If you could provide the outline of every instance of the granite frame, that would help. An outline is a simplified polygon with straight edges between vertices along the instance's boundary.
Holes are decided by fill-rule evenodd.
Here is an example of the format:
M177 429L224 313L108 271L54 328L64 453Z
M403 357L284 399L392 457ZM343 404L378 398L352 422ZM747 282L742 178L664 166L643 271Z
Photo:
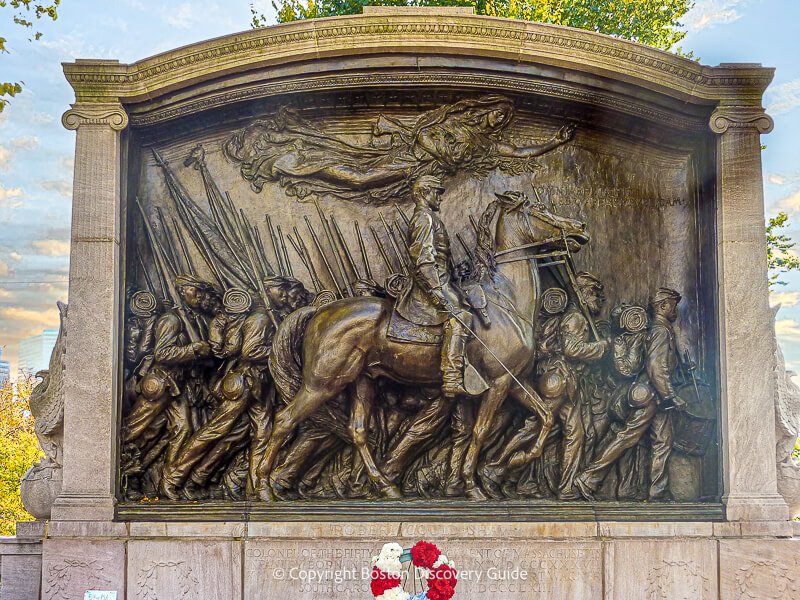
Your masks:
M774 70L751 64L707 66L643 46L589 32L525 22L474 16L467 11L368 9L364 15L293 23L209 40L127 65L105 60L78 60L63 67L77 100L63 118L64 127L77 130L65 392L64 487L53 509L53 521L115 521L140 518L144 509L154 509L152 518L182 519L178 507L117 507L117 479L120 379L117 367L120 358L126 210L126 161L133 128L157 127L181 119L188 123L207 110L276 95L353 87L444 87L471 90L522 90L586 105L611 114L632 115L648 122L665 124L678 132L715 136L716 176L706 184L714 199L715 216L707 242L715 251L719 370L724 503L682 513L668 508L643 516L635 507L566 509L567 519L592 520L637 518L674 520L787 521L788 508L777 492L774 453L773 359L774 339L768 305L766 263L763 239L763 200L759 135L772 129L760 101ZM246 505L221 507L219 519L280 519L279 511ZM508 515L506 507L488 505L453 517L475 519ZM325 517L349 519L370 514L357 508ZM528 520L551 520L554 514L546 506L537 517L534 504ZM407 509L407 519L426 519L425 513ZM426 518L440 519L443 513L433 509Z

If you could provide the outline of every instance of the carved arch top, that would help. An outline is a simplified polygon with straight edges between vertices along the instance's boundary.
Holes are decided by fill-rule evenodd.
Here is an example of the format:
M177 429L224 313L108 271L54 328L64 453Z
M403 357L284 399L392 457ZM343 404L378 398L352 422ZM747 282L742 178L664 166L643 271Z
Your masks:
M275 67L299 66L314 60L321 71L336 69L320 59L335 58L346 59L380 54L394 56L415 55L420 69L435 69L438 57L449 55L477 59L507 60L511 64L538 65L613 79L694 105L714 105L726 99L753 106L760 106L761 96L773 77L773 69L751 64L727 64L712 68L661 50L591 32L553 25L443 11L437 12L406 9L383 12L372 10L362 15L301 21L248 31L201 42L128 64L105 60L80 60L64 65L65 75L74 89L78 101L136 103L154 100L179 90L185 99L195 93L188 88L204 82Z

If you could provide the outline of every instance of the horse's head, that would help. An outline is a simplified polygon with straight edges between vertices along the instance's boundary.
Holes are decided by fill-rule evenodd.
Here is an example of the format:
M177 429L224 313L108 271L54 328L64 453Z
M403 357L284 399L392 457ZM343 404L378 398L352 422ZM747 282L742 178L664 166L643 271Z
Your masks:
M586 230L586 224L577 220L553 214L540 201L531 201L524 193L508 191L501 194L496 194L498 206L501 212L498 222L496 240L498 250L537 245L540 252L564 248L564 241L571 252L577 252L581 246L589 242L590 238Z

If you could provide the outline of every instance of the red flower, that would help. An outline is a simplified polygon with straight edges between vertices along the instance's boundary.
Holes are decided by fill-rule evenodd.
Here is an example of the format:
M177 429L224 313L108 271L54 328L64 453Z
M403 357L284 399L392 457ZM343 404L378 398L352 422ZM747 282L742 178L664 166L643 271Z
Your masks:
M431 569L441 553L436 545L425 541L421 540L411 549L412 563L416 566Z
M373 567L371 578L371 591L376 598L382 595L386 591L400 585L400 576L393 576L381 570L377 567Z
M457 579L457 572L452 568L447 565L441 565L432 571L428 581L429 588L428 593L429 600L448 600L454 596Z

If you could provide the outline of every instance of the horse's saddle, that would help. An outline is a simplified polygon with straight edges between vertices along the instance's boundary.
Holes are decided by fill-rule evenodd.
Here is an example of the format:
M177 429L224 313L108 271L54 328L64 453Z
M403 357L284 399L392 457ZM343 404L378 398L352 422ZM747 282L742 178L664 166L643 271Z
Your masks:
M387 330L387 337L395 341L435 345L441 343L443 338L442 331L443 327L442 323L416 323L403 316L402 311L398 311L396 301L393 306ZM479 281L456 287L463 301L485 324L489 325L486 293ZM395 274L388 279L386 285L387 295L397 300L407 294L412 284L411 280L406 276Z
M437 345L442 343L443 337L443 325L421 325L413 323L398 313L395 306L393 306L387 330L387 337L394 341L409 343L414 343L428 345Z

